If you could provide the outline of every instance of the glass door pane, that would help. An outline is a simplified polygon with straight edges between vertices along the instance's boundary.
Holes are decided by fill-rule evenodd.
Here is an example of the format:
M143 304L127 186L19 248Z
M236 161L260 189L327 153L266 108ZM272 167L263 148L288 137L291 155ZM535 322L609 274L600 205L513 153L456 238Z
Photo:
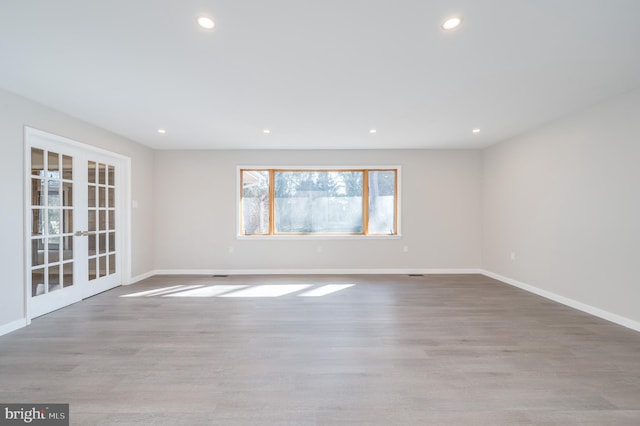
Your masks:
M90 283L116 274L116 197L116 169L114 165L98 161L87 161L87 169L89 177L87 184L88 204L87 210L89 238L88 261L87 277Z
M73 243L73 180L73 158L54 151L33 147L31 151L31 236L31 263L32 297L39 297L73 285L73 266L74 262Z

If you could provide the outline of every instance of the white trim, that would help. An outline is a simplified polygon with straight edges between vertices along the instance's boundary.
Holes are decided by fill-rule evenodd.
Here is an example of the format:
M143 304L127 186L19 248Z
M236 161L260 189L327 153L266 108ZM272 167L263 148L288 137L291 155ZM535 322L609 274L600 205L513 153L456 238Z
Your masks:
M610 312L557 294L504 276L485 270L481 270L480 273L486 276L529 292L559 303L584 312L592 315L640 332L640 322Z
M131 159L124 155L117 153L85 143L80 142L60 135L37 129L29 126L25 126L25 134L27 134L31 137L39 137L66 144L79 149L88 150L98 154L114 157L121 159Z
M285 166L271 165L267 166L263 165L236 165L236 239L241 240L251 240L255 241L268 240L285 240L289 239L298 241L307 239L348 240L358 239L367 240L402 239L402 205L403 201L402 192L402 165L369 165L334 166L310 165ZM241 169L254 170L348 170L396 170L396 188L397 212L396 234L390 235L379 234L361 235L352 235L344 234L330 235L296 234L288 235L284 234L272 235L246 235L242 234L241 223L241 212L240 205L242 188L240 188L241 182Z
M397 234L391 235L378 234L364 235L359 234L355 235L341 234L337 234L333 235L329 234L320 234L316 235L312 234L293 234L261 235L255 234L257 235L236 235L237 240L253 241L270 240L293 240L297 241L304 240L401 240L402 236Z
M467 268L457 269L378 269L372 268L370 269L247 269L235 270L213 269L177 269L155 270L146 274L147 277L155 275L377 275L396 275L419 274L429 275L440 274L483 274L480 269Z
M3 325L0 325L0 336L4 335L19 329L27 326L28 324L27 319L25 318L21 318L23 319L16 320Z
M250 164L248 165L244 164L236 166L238 173L241 169L256 170L266 170L270 169L279 170L288 170L297 171L302 170L339 171L343 170L348 171L369 169L370 170L377 170L396 169L400 170L402 166L398 165L381 164L379 165L367 163L368 164L335 165L318 165L298 164L294 165L260 164Z
M31 268L31 261L30 256L31 248L28 242L31 237L31 178L31 149L30 132L34 130L24 125L23 132L23 201L22 205L23 213L23 235L22 239L23 249L23 261L22 266L24 299L23 304L26 325L30 324L32 315L31 312L31 302L32 295L30 270Z
M122 211L125 214L123 228L124 237L119 247L121 251L120 260L123 273L121 281L123 285L130 283L132 276L132 260L132 200L131 161L131 157L122 157L122 163L123 175L120 184L122 195L119 197L123 204Z
M125 283L123 284L128 285L133 284L151 277L155 275L158 275L156 271L148 271L148 272L132 277Z

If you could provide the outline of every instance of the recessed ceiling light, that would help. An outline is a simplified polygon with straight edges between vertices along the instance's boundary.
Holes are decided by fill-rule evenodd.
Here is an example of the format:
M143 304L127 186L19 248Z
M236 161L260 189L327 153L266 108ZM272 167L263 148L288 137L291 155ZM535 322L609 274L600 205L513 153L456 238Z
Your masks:
M166 134L166 130L162 128L161 128L156 131L160 134Z
M269 134L272 132L268 129L263 129L263 133L265 134Z
M378 132L377 131L376 129L370 129L369 132L370 134L374 134Z
M197 22L200 27L207 30L211 30L215 27L215 23L211 17L205 15L201 15L197 17Z
M445 30L451 30L456 28L460 25L461 21L462 20L458 17L452 17L443 22L442 27Z
M480 132L480 129L478 128L474 128L473 130L472 128L472 133L476 134Z

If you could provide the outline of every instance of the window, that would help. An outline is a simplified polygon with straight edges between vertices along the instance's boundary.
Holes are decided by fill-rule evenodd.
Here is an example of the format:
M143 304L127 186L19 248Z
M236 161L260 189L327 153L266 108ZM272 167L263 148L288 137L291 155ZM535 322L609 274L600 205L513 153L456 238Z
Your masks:
M398 169L292 169L248 169L240 168L240 175L240 234L247 236L274 235L398 235Z

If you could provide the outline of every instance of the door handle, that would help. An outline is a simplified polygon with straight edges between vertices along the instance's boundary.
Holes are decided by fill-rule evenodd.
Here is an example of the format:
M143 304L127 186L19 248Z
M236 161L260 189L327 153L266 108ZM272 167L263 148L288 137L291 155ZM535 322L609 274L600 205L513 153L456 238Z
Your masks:
M76 236L87 236L96 234L96 231L77 231L73 234Z

